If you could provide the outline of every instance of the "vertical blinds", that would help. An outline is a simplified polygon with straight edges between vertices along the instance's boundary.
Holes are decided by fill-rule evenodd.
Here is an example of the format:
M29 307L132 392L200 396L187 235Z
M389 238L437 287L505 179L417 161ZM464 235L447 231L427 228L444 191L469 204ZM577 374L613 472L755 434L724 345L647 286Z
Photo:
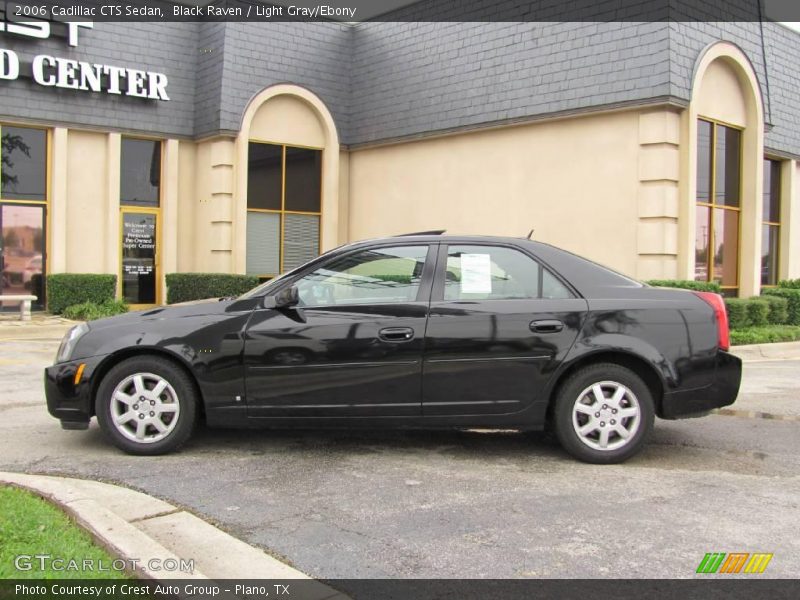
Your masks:
M319 248L319 216L314 215L286 214L284 237L284 270L287 271L301 265L317 256Z
M247 240L246 269L248 274L258 275L269 274L278 274L280 270L280 214L274 213L248 212L247 219Z

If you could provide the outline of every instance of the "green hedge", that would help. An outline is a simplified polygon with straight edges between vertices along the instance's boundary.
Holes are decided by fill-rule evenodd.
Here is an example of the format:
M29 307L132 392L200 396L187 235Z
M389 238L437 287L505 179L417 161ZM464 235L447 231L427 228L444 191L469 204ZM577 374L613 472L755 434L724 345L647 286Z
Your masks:
M786 322L791 325L800 325L800 289L784 288L768 288L762 291L764 296L775 296L783 298L787 300L787 309L788 317Z
M240 295L258 285L258 277L246 275L216 273L174 273L166 275L167 295L167 303L170 304L210 298Z
M128 306L123 300L108 300L99 304L92 302L86 302L67 307L63 312L63 316L68 319L77 320L93 320L112 316L128 312Z
M724 299L730 329L742 329L750 326L748 310L749 299L733 298L728 298Z
M101 304L107 301L114 301L116 294L117 276L112 274L85 274L65 273L47 275L46 291L47 295L47 309L54 314L61 314L67 307L86 302L92 302L96 304Z
M732 345L753 344L784 342L800 340L800 326L788 325L769 325L764 327L750 327L738 330L732 330L730 336Z
M777 296L765 295L760 298L769 303L769 313L768 320L769 324L778 325L787 323L788 319L788 303L787 299Z
M705 291L709 292L720 293L721 289L719 284L715 282L707 282L687 280L651 280L644 282L647 284L654 287L664 287L686 289L696 291Z
M800 279L794 279L792 280L783 280L778 283L779 288L790 289L800 289Z
M747 300L747 315L750 327L762 327L769 324L769 317L770 305L768 301L755 297Z

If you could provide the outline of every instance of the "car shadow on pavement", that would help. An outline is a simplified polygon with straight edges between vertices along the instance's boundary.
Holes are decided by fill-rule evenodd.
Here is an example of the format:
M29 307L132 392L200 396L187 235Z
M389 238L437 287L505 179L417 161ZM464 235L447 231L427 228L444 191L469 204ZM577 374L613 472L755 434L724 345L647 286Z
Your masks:
M509 458L529 458L535 454L552 458L567 458L554 438L543 432L521 432L513 430L395 430L276 429L242 430L214 429L201 425L181 452L203 454L221 452L259 454L318 451L326 454L361 455L397 452L433 452L461 458L495 456Z

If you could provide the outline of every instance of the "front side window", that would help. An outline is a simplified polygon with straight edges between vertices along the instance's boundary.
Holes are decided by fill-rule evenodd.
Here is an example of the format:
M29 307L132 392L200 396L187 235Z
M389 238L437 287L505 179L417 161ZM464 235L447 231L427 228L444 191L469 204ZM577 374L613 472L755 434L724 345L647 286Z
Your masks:
M741 192L741 131L721 124L701 119L698 123L695 263L695 280L700 281L713 281L719 283L725 294L735 295L738 291L739 243Z
M248 162L247 223L247 250L246 267L247 273L269 278L302 265L319 255L320 243L322 150L254 142L250 142Z
M444 294L444 301L523 299L547 298L554 299L571 298L572 294L558 279L545 269L536 261L518 250L504 247L484 246L454 245L449 247L445 273Z
M775 286L778 282L780 230L781 224L781 161L766 159L764 163L763 192L762 241L761 266L761 286Z
M337 258L301 278L296 282L301 306L323 306L404 303L416 301L429 246L399 246L371 249Z

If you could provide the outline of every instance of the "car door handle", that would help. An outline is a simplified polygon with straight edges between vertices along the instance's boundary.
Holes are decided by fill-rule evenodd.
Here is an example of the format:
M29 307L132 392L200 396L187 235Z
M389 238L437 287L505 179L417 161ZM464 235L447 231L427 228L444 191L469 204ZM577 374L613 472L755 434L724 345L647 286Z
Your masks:
M404 342L413 339L414 335L414 331L412 328L404 327L392 327L379 330L379 338L388 342Z
M531 331L538 333L551 333L560 332L564 326L560 320L553 319L549 320L538 320L532 321L529 325Z

